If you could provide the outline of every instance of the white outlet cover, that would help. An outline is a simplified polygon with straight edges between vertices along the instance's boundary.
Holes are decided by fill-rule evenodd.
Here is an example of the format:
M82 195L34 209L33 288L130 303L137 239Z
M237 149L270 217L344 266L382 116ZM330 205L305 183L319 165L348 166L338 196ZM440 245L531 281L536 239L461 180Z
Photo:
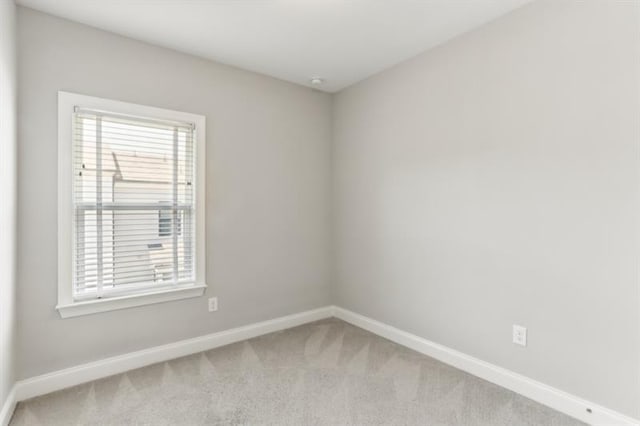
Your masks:
M208 299L208 308L209 312L213 312L218 310L218 302L217 297L213 297Z
M513 343L523 346L527 346L527 328L519 325L513 325Z

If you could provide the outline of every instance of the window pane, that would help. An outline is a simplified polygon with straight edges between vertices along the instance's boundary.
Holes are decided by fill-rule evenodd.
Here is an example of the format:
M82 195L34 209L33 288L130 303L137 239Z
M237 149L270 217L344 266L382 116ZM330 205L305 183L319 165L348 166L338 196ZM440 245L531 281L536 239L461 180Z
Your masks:
M111 290L144 286L165 285L194 279L194 250L193 133L191 127L164 124L131 118L82 112L76 114L74 130L74 198L76 206L75 294L95 293L99 296Z

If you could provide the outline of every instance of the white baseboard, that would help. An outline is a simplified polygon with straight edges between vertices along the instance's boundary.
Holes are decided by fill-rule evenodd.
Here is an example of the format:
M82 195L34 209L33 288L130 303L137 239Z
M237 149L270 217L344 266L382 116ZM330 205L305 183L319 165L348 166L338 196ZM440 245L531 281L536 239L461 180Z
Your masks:
M317 309L303 312L207 335L100 360L18 381L15 386L14 401L21 401L41 395L149 365L193 354L229 344L326 318L332 317L333 307L324 307Z
M600 426L640 426L640 421L629 417L552 387L513 372L417 336L364 316L339 307L334 307L333 313L335 317L399 344L431 357L515 392L589 424Z
M640 426L639 421L513 372L361 315L338 307L330 306L253 324L135 352L81 365L19 381L15 385L11 391L0 412L0 426L7 426L17 402L55 391L153 364L192 354L333 316L385 338L429 356L513 391L587 423L599 426Z
M14 411L17 402L16 395L16 389L15 384L11 389L8 395L1 408L0 415L0 426L6 426L8 425Z

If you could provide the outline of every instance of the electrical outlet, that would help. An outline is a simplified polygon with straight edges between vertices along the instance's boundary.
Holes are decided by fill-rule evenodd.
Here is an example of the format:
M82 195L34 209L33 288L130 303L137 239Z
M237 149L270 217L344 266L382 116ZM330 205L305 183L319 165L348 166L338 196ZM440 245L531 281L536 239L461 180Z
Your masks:
M213 312L218 310L218 302L217 297L213 297L208 299L208 308L209 312Z
M516 325L514 323L513 328L513 343L518 345L525 346L527 345L527 328L522 326Z

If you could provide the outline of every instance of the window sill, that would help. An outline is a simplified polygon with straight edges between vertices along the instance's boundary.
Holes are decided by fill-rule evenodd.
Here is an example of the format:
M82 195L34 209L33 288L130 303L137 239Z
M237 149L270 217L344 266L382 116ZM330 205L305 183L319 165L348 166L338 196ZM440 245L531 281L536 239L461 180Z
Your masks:
M204 283L188 287L184 287L155 292L86 301L55 306L62 318L68 318L127 308L171 301L202 296L207 287Z

